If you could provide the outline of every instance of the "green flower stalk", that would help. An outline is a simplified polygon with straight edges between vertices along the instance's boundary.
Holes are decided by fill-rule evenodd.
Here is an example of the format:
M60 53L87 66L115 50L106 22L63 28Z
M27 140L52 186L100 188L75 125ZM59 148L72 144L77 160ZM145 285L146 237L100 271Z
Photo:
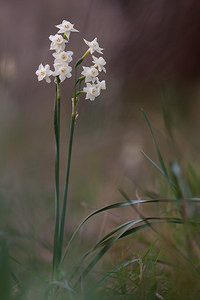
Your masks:
M71 160L72 148L74 132L75 122L77 114L78 96L77 94L81 91L80 90L81 86L79 84L79 88L77 92L77 84L81 82L83 78L79 78L79 80L77 80L77 68L78 66L90 52L89 53L89 49L82 57L82 58L78 60L75 66L74 93L72 100L72 112L71 119L70 134L68 151L67 166L66 176L65 181L65 185L63 199L61 217L60 231L59 242L60 247L59 252L59 261L61 260L64 232L65 221L66 217L66 210L68 191L69 182L70 170Z
M55 220L54 237L53 258L53 277L54 277L57 265L58 265L58 261L59 241L59 209L60 211L59 204L59 177L60 147L60 82L59 78L57 78L56 91L55 101L54 110L54 129L56 145L55 146Z

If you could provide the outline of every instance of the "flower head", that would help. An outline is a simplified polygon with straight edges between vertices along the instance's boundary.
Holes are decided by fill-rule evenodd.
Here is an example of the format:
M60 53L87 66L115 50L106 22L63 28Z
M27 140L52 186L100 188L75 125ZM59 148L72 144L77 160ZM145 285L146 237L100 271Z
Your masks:
M65 20L63 20L61 24L55 26L59 29L58 33L64 33L66 35L67 39L69 39L70 33L73 32L77 32L79 31L73 28L74 25L69 22Z
M60 52L64 50L65 48L65 43L67 43L67 40L62 38L64 37L63 36L58 34L54 35L50 35L49 38L51 41L50 50L55 50L56 52Z
M94 84L87 83L87 86L83 88L83 90L86 94L86 98L84 99L90 99L92 102L95 98L96 97L100 95L100 89Z
M98 42L97 43L97 38L94 39L94 40L90 42L84 39L84 41L89 47L89 49L92 55L95 51L96 51L101 54L103 53L101 52L103 49L104 48L100 48Z
M84 67L83 65L83 69L84 69L81 74L85 76L86 76L85 81L86 83L92 81L92 83L94 83L96 78L96 75L97 77L99 73L98 70L94 67Z
M106 70L104 66L106 63L105 59L102 57L97 58L94 56L92 56L93 60L92 62L96 65L100 73L103 69L104 72L106 72Z
M72 71L72 67L71 67L66 64L54 64L55 71L53 73L54 76L59 76L60 81L63 82L66 78L70 78L72 76L71 71Z
M72 61L72 57L73 53L72 51L66 51L68 52L63 51L58 53L53 53L53 55L55 59L55 63L70 63Z
M44 67L42 64L40 64L38 70L37 69L36 74L38 77L38 81L40 81L44 79L46 80L46 82L50 83L51 81L52 80L48 77L50 76L54 73L50 70L50 67L47 63Z

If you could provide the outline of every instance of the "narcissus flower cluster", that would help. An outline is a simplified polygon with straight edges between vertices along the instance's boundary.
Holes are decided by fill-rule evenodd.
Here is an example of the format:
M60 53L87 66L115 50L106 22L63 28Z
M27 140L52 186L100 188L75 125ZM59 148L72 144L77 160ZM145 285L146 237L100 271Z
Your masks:
M50 76L55 76L55 83L62 82L67 78L71 78L72 67L68 65L72 60L73 52L64 50L68 42L71 32L78 32L78 30L74 28L74 25L64 19L61 24L55 26L59 29L57 34L48 36L51 42L50 49L54 51L53 55L54 59L54 71L50 70L50 67L47 63L46 65L40 64L36 73L38 77L38 81L45 80L49 83L51 82ZM106 88L105 80L100 81L98 77L100 72L106 72L105 66L106 62L103 57L97 57L92 55L92 61L93 65L89 67L83 66L82 76L82 80L85 79L86 86L82 90L79 85L79 89L78 94L82 93L86 93L86 99L94 100L98 96L100 95L101 90L107 89ZM95 52L102 54L103 47L101 49L96 37L94 40L90 42L84 39L84 41L89 48L86 52L82 57L82 62L89 53L93 54Z
M101 90L105 90L106 88L105 80L101 81L98 79L99 72L103 71L106 72L106 70L104 66L106 63L105 59L102 57L96 58L98 57L92 56L94 65L90 67L83 67L82 75L86 77L85 78L86 87L83 88L83 90L86 94L86 99L90 99L92 101L98 96L100 95ZM92 55L95 51L101 54L103 49L99 47L99 45L97 41L97 37L91 42L89 42L84 39L85 43L89 46L88 52L89 51Z
M50 35L49 38L51 42L50 46L50 50L54 50L53 57L55 57L53 67L54 65L54 71L50 71L50 67L48 64L44 66L40 64L38 69L36 72L37 77L38 75L38 80L40 81L44 79L49 83L51 82L50 76L52 75L59 78L60 82L63 82L66 78L70 78L72 76L71 72L73 68L69 66L69 64L72 60L73 51L65 51L65 47L68 42L69 38L71 32L78 32L78 30L74 29L74 25L67 21L63 20L63 21L60 25L56 25L56 26L59 30L57 34L53 35Z

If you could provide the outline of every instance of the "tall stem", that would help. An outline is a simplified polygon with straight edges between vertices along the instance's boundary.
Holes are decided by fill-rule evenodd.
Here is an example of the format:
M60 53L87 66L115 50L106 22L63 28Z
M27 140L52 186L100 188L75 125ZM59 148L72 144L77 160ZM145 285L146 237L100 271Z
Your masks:
M61 216L60 230L59 241L59 255L58 253L59 258L59 262L60 262L62 254L63 241L66 213L67 199L68 193L69 179L70 173L71 157L73 140L74 130L76 115L77 98L76 91L77 70L77 65L76 63L75 70L75 75L74 92L74 96L72 100L72 111L71 120L70 133L68 150L67 167L65 180L65 184L63 198Z
M75 119L75 115L72 114L71 121L70 135L68 153L67 164L67 168L66 175L64 192L63 199L61 215L60 231L59 242L59 261L60 261L62 253L62 249L64 233L65 220L66 214L66 209L68 192L69 180L70 172L71 158L73 139L74 131Z
M90 50L87 50L83 56L76 62L75 69L75 70L74 93L72 101L72 111L71 120L70 133L68 150L67 167L65 180L65 184L63 198L61 216L60 226L59 241L58 260L60 264L62 253L63 243L66 214L67 201L70 171L71 160L72 148L74 131L76 116L76 110L78 102L78 97L79 89L77 93L77 69L78 65L80 65L84 59L90 52ZM79 87L80 89L80 84Z
M56 90L55 102L54 111L54 122L55 142L55 219L54 236L53 257L53 267L52 276L55 277L56 270L59 262L58 256L59 246L59 173L60 153L60 86L58 81L57 79Z

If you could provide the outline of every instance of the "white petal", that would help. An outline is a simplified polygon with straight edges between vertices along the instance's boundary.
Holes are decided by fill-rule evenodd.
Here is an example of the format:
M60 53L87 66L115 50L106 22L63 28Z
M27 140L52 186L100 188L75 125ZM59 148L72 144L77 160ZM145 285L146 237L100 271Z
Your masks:
M71 31L74 32L80 32L76 29L72 28Z
M54 35L50 35L49 38L52 42L54 41L55 37Z
M62 82L65 80L66 76L62 74L61 73L59 77L61 81Z
M106 88L106 83L104 79L102 82L101 80L100 87L101 89L105 90Z
M50 83L51 81L52 80L48 77L45 78L45 79L47 83Z
M62 28L62 24L58 24L60 25L56 25L54 26L60 29Z
M89 42L87 40L83 39L86 44L90 47Z
M67 53L66 51L67 55L72 56L74 54L73 51L67 51Z
M71 73L67 73L67 76L65 77L70 78L72 77L72 74Z
M71 31L66 31L65 34L68 40L69 40L70 32Z

